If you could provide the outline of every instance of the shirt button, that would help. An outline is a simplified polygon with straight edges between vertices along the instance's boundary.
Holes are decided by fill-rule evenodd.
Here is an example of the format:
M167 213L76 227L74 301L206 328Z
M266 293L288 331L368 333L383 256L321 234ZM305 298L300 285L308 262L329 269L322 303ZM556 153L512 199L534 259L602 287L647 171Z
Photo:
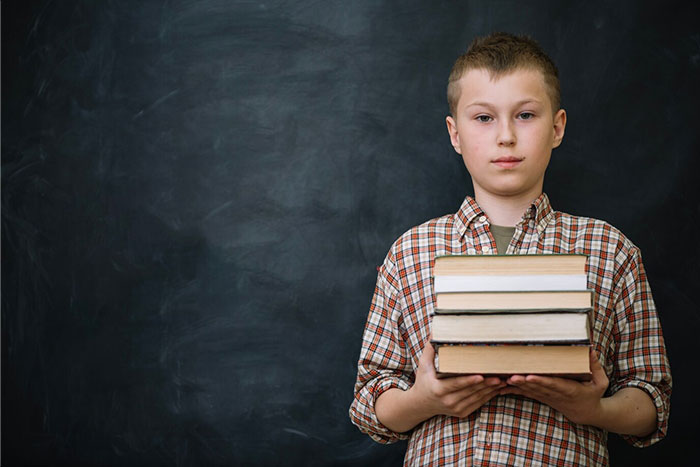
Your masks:
M490 247L488 246L484 246L482 249L484 253L488 253L490 251Z
M487 443L491 443L492 438L491 433L487 433L485 438Z
M477 219L481 222L485 222L486 221L486 217L485 216L481 216Z

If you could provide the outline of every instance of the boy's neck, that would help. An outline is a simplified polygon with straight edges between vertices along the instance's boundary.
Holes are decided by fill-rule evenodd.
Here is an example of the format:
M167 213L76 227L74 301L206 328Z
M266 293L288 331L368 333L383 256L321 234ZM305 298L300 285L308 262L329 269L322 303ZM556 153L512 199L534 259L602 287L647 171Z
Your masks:
M512 196L500 196L489 193L475 193L475 199L479 205L486 214L492 224L512 227L519 223L523 216L534 200L538 198L541 192L535 194L531 192L520 195Z

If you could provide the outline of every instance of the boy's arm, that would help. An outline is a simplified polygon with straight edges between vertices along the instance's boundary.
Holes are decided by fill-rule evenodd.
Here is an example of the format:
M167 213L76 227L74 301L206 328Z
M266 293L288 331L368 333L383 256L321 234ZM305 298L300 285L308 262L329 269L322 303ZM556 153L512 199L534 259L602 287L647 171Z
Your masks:
M619 434L636 447L648 446L663 438L667 430L671 389L671 375L660 325L645 272L637 248L632 246L615 289L615 313L619 331L615 338L615 354L607 356L612 362L613 369L609 391L610 397L602 398L609 381L597 358L592 354L593 380L589 383L579 383L558 378L548 378L540 376L514 376L509 379L510 386L500 392L526 395L549 405L558 410L574 422L590 424Z
M500 394L518 394L535 399L557 410L574 423L591 425L602 429L620 434L640 436L646 436L655 431L657 424L656 409L652 400L645 391L632 387L623 388L609 397L602 397L608 386L608 379L594 352L591 348L591 367L593 376L591 381L583 383L561 378L532 375L514 375L508 379L509 387L503 389Z
M350 420L362 431L378 442L389 443L408 438L407 434L392 430L382 424L376 416L375 401L384 393L392 389L409 390L413 377L413 371L410 351L399 330L399 325L403 303L398 290L399 282L392 248L380 268L363 336L353 400L349 410Z
M619 335L615 336L617 347L614 355L609 356L613 359L613 369L609 394L630 394L625 388L633 388L644 392L654 404L656 416L655 430L646 436L640 436L631 434L623 435L624 440L637 447L648 446L664 438L668 427L672 381L670 368L660 323L639 250L632 245L628 254L628 260L622 269L622 277L615 284L615 313L618 323Z

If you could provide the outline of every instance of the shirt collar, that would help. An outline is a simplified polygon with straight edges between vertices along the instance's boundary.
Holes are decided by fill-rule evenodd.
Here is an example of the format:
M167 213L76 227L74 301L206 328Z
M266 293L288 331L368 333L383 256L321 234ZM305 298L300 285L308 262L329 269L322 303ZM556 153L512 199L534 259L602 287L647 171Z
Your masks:
M467 196L460 207L457 213L454 215L455 227L461 237L469 230L476 223L483 223L487 222L487 217L485 213L478 204L474 198ZM528 224L532 221L537 230L540 235L554 214L547 195L543 192L539 197L532 202L530 206L523 215L521 223Z

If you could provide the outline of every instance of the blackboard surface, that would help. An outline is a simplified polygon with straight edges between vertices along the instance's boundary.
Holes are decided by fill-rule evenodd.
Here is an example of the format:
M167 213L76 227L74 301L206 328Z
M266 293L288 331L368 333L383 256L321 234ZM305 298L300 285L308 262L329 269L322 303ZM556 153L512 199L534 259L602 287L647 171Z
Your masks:
M171 1L2 2L2 465L401 465L405 444L380 446L358 432L347 419L362 331L379 265L393 240L412 225L456 210L472 185L445 132L445 84L451 65L475 35L501 30L533 35L558 63L569 121L563 146L555 150L544 186L556 209L608 220L640 246L665 333L675 382L668 439L639 451L610 436L612 465L687 465L695 457L699 412L695 398L700 327L698 243L700 204L698 200L700 28L692 8L681 2L490 2L296 2Z

